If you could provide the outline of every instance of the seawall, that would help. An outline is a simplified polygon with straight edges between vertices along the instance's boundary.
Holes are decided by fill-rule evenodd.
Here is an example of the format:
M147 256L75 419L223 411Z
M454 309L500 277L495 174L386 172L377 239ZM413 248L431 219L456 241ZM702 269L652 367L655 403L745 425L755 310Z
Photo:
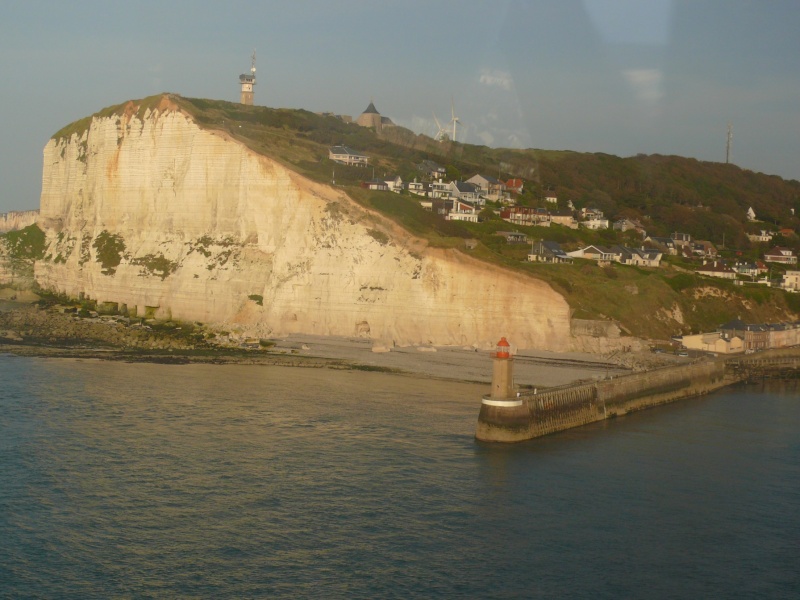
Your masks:
M767 368L770 373L795 371L800 363L800 349L792 348L732 359L728 358L711 359L686 365L674 366L593 382L548 389L538 393L520 393L521 404L517 406L495 406L482 403L475 436L478 440L496 442L518 442L640 410L708 393L752 377Z

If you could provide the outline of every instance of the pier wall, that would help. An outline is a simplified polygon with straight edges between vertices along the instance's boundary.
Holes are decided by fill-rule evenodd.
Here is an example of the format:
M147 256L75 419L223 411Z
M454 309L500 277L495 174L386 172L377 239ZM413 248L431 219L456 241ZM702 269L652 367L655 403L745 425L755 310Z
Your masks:
M521 406L511 408L482 405L475 437L483 441L514 442L526 440L639 410L707 393L738 381L737 376L729 371L723 358L632 374L595 382L553 388L537 393L524 393L519 396L524 400Z

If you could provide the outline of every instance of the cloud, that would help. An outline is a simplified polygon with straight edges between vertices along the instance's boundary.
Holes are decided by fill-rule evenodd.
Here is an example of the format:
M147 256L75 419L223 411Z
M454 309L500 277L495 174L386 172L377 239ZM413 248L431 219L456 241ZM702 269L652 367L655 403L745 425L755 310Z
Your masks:
M510 73L502 71L483 69L479 78L479 82L484 85L498 87L510 91L513 85L513 79Z
M663 73L658 69L629 69L623 71L623 75L633 89L638 99L643 102L650 103L658 102L663 96Z

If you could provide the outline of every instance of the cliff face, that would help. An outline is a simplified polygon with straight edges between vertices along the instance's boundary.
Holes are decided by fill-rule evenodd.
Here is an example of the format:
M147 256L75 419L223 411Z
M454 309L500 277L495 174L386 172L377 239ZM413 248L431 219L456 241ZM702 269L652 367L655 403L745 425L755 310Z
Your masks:
M9 231L20 230L33 224L38 220L39 210L29 210L27 211L13 211L0 214L0 233L4 233Z
M122 305L141 316L165 317L238 327L252 336L269 336L295 332L343 336L366 335L383 343L420 344L492 345L504 334L520 346L564 351L572 348L568 303L543 282L478 262L456 251L431 249L378 215L370 213L336 190L310 181L220 133L203 130L165 97L159 107L138 118L132 105L124 116L96 117L84 134L49 141L44 151L43 185L39 223L49 239L45 259L36 263L35 277L44 288Z

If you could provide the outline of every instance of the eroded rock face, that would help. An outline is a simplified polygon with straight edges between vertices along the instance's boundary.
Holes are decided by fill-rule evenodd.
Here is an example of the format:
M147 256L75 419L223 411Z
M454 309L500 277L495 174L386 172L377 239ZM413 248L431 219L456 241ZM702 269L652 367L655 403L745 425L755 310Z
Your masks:
M85 134L48 142L44 152L43 186L39 223L48 236L46 259L36 264L35 277L43 288L117 304L136 314L218 324L263 336L291 333L370 337L383 343L492 346L504 334L522 348L571 349L569 308L564 299L543 282L476 261L456 251L434 249L348 199L341 191L310 181L220 133L204 130L165 98L160 108L137 119L133 110L123 117L95 118Z

